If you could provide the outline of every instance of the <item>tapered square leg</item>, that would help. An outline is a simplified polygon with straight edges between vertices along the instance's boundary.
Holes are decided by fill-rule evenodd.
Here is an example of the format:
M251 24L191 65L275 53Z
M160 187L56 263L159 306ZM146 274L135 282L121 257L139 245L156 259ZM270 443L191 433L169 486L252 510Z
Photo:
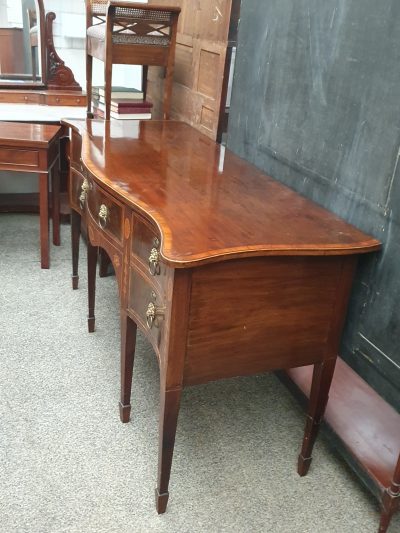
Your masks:
M79 257L79 253L81 230L81 216L78 212L71 208L71 241L72 263L72 287L74 290L78 289L79 279L78 271Z
M40 244L41 266L42 269L48 269L50 265L49 256L49 206L48 202L49 196L49 177L48 173L43 173L39 175L39 181L40 225Z
M323 417L328 400L329 391L335 369L336 357L314 365L312 384L306 423L302 447L298 460L298 472L300 476L305 476L308 472L312 459L312 452L315 441L318 434L321 421Z
M89 237L88 239L87 246L87 257L88 279L88 329L89 333L94 332L95 328L95 302L96 280L96 272L98 249L97 247L91 245Z
M167 506L169 495L168 489L175 439L182 389L180 388L166 391L162 383L161 387L160 406L159 435L159 450L158 473L158 481L156 491L156 508L158 513L161 514L165 512Z
M53 243L56 247L60 245L60 172L59 165L60 163L58 159L56 163L52 169L52 217L53 239Z
M135 352L137 325L122 309L121 314L121 397L119 405L120 414L120 418L123 423L129 422L131 409L131 405L130 401L131 397L131 392L133 369Z

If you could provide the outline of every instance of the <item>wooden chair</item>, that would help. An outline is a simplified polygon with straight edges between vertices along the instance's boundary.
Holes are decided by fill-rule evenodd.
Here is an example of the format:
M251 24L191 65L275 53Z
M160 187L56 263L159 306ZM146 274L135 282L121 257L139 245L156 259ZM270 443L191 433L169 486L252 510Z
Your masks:
M86 0L87 20L87 37L86 41L87 63L87 90L88 100L87 113L91 118L92 70L93 56L103 61L105 74L105 117L108 121L110 117L112 82L112 64L118 64L143 65L143 91L146 98L148 66L156 65L165 67L166 71L164 83L163 118L169 118L177 27L180 8L176 7L149 5L130 1Z

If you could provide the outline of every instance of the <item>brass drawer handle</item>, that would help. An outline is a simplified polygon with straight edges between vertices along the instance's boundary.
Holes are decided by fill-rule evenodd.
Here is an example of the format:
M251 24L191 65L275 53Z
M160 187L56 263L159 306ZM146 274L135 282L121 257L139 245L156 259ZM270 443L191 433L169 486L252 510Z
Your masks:
M160 273L159 255L159 251L155 248L152 248L148 261L150 274L153 276L159 275Z
M89 190L89 183L87 179L85 178L83 181L81 188L81 193L79 197L79 201L81 209L84 210L88 192Z
M105 229L107 225L109 217L109 210L105 204L102 204L100 207L98 216L99 220L99 224L103 230L104 229Z
M158 307L152 302L151 301L148 305L146 312L146 322L149 329L150 329L154 326L159 328L159 324L158 317L163 317L165 312L165 307Z

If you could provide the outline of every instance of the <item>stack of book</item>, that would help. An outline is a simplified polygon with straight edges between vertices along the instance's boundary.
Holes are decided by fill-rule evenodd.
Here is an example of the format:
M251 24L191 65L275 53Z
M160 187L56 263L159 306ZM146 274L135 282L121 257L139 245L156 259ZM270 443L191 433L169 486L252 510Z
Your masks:
M135 119L146 120L151 119L151 110L153 105L150 101L143 100L143 94L140 90L124 87L113 87L111 95L111 110L110 114L111 118L120 119ZM96 116L103 118L105 112L104 87L93 87L92 97L93 99L93 111Z

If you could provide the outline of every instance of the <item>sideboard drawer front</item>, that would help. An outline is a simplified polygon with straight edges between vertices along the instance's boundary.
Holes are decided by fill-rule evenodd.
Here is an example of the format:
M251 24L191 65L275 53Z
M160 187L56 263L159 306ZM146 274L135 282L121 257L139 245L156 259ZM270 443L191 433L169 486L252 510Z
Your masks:
M138 269L132 269L131 273L130 286L129 303L128 307L130 312L134 315L135 319L159 353L162 351L163 335L165 319L165 312L164 301L157 290L148 281ZM147 318L147 312L151 303L155 306L156 317L151 325L151 318Z
M0 147L0 164L5 165L11 168L15 166L15 170L18 170L18 167L25 168L30 168L35 169L39 167L39 152L33 149L31 150L25 150L16 148Z
M148 265L148 259L153 248L160 249L160 240L158 235L154 229L144 220L134 215L133 218L134 238L132 242L132 251L135 256L140 259L143 264Z
M103 231L114 240L121 244L123 239L123 206L116 200L98 186L89 178L89 189L87 197L87 205L89 214Z
M154 228L148 223L142 219L134 215L133 218L133 229L132 250L133 258L141 263L142 267L155 282L159 284L161 288L165 288L170 269L162 260L160 253L160 239L158 234Z

